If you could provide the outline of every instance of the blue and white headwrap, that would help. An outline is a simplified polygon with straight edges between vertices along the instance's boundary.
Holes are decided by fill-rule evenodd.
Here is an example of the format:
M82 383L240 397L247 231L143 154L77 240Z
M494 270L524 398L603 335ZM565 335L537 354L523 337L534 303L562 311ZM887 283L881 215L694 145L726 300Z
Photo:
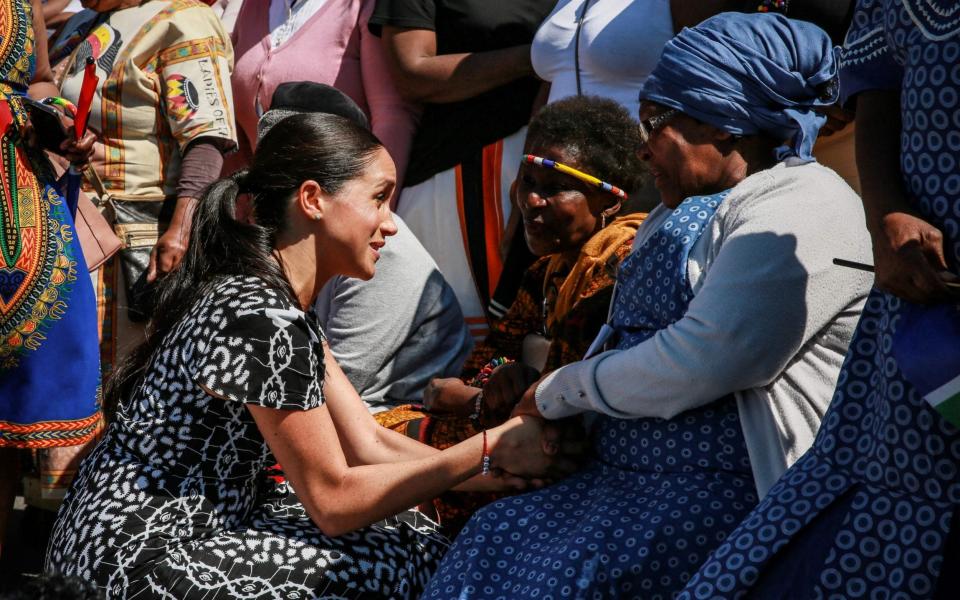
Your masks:
M819 130L827 119L812 109L835 103L839 95L835 51L827 34L815 25L771 13L755 14L721 13L692 28L686 28L666 44L657 65L640 92L640 98L679 110L696 119L736 135L753 135L763 132L788 144L777 149L778 160L793 156L810 161L814 160L811 152Z

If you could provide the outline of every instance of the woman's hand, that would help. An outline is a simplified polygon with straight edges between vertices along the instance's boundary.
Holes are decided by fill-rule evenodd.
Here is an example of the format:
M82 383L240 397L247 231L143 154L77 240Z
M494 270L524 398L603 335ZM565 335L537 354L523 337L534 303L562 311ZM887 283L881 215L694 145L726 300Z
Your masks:
M80 141L76 140L75 137L69 137L60 144L59 150L59 154L68 160L70 164L82 171L86 167L94 153L94 144L97 138L95 134L91 132L87 132Z
M941 231L917 216L904 212L892 212L882 218L879 226L872 231L876 279L876 285L884 290L913 303L928 304L947 301L951 294L943 281L955 278L946 271L947 267L943 251L943 235Z
M831 105L819 107L815 110L826 117L827 121L821 128L819 132L819 136L824 137L828 137L842 130L854 121L855 113L842 108L839 103Z
M519 401L513 409L511 416L515 417L525 415L541 418L545 418L540 411L536 403L535 393L537 388L547 375L545 375L529 385Z
M178 199L177 205L168 228L159 238L151 253L147 273L147 282L151 283L159 277L171 272L178 266L186 252L189 243L193 211L196 203L196 199L183 197Z
M423 400L424 405L432 412L439 414L468 415L472 414L476 396L482 391L478 388L466 385L460 378L434 378L428 384L424 391Z
M526 416L512 418L502 425L489 431L491 442L489 452L491 459L491 468L504 471L512 475L530 479L556 479L564 477L578 470L578 464L571 455L563 451L556 439L552 440L555 446L552 452L545 452L550 449L551 437L545 438L544 420Z
M540 373L535 369L519 362L514 362L501 365L493 371L483 389L483 405L485 413L493 416L500 415L506 416L514 407L531 384L540 379Z

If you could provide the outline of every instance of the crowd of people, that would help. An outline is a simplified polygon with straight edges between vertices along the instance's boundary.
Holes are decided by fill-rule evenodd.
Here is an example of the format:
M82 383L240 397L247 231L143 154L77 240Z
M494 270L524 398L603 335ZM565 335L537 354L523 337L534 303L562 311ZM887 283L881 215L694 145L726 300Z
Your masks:
M23 476L36 478L35 496L58 511L41 578L21 593L38 598L45 581L59 594L112 598L949 598L960 586L960 10L946 0L274 0L0 0L0 544Z

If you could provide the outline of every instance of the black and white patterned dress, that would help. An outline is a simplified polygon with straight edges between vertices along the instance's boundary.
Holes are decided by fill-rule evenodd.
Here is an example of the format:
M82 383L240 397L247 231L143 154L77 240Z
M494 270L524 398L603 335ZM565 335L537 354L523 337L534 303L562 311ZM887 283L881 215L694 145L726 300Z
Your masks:
M283 599L384 597L405 598L418 596L448 544L426 518L403 516L333 539L322 534L298 502L292 501L262 473L273 457L244 403L280 409L310 410L323 404L323 337L313 318L294 306L282 292L266 289L259 279L231 277L218 281L163 340L140 387L121 407L105 438L83 463L58 517L48 550L47 571L83 577L102 587L110 598L230 598Z

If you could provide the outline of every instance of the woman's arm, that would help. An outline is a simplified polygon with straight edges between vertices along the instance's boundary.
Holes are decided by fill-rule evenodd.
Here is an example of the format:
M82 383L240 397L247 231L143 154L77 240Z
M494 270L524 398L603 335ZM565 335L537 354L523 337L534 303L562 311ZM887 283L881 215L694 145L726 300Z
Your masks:
M34 77L27 94L33 98L42 98L59 95L59 91L54 84L53 73L49 63L47 44L46 28L43 15L43 5L40 0L32 0L34 37L35 70Z
M31 98L38 99L59 95L59 91L55 84L52 70L49 63L47 44L46 28L44 22L42 3L38 0L32 0L33 15L32 22L35 34L34 52L35 56L35 70L33 79L28 89L28 94ZM87 132L82 140L77 140L71 135L61 144L59 154L69 162L81 168L85 166L93 155L96 138L94 134ZM73 129L69 126L68 131Z
M941 231L918 216L906 199L908 195L900 170L900 91L864 91L857 96L856 130L857 163L861 181L862 195L868 229L872 237L877 286L914 303L931 303L947 299L949 294L940 274L947 268L943 250L943 235Z
M388 464L434 457L441 451L380 425L374 419L337 363L331 351L326 347L325 356L324 393L327 407L338 434L342 451L347 464L352 467L367 465ZM526 485L521 479L509 477L505 478L476 477L454 487L459 491L522 489ZM557 454L557 449L554 445L558 433L552 429L542 437L540 449L551 456ZM570 463L560 456L558 460L569 467Z
M484 446L484 436L477 435L442 452L433 451L426 457L386 464L350 466L343 450L345 433L335 426L329 405L306 411L280 410L253 405L247 405L269 448L281 464L310 517L326 535L337 536L406 510L447 490L480 473ZM540 451L541 426L535 418L520 417L488 432L486 437L492 468L502 468L519 475L532 476L546 472L553 462ZM327 397L338 392L330 388Z
M736 202L718 225L720 245L706 252L717 254L702 276L702 283L683 317L632 348L610 352L557 369L537 385L535 395L528 392L514 414L542 414L551 419L591 410L620 418L650 417L669 418L737 391L767 386L776 380L812 339L837 323L838 316L854 313L869 288L868 279L859 273L832 265L834 256L860 261L869 260L869 239L861 225L864 216L854 193L829 174L806 171L804 183L797 178L773 187L770 183L750 197L735 198L736 191L724 202Z
M399 92L406 100L416 102L447 103L468 99L525 76L532 75L529 44L484 52L437 55L436 32L425 29L412 29L383 26L383 43L386 50L387 62Z
M325 364L324 383L324 391L325 401L332 420L338 432L344 456L349 465L355 466L397 462L432 457L440 451L379 425L370 413L337 362L329 348L325 345L324 360Z
M403 181L415 132L419 118L419 107L401 96L391 76L381 39L369 32L368 23L374 2L367 1L362 11L358 26L360 34L360 68L364 93L370 113L371 128L374 134L381 140L395 162L397 174L396 192L391 200L391 208L395 208L400 191L403 187Z
M177 267L185 254L189 241L193 214L198 200L207 186L218 178L223 166L222 142L215 138L200 137L190 143L185 152L181 164L181 172L178 180L176 205L168 227L159 238L151 253L147 271L147 281L153 281L159 276L165 275Z

